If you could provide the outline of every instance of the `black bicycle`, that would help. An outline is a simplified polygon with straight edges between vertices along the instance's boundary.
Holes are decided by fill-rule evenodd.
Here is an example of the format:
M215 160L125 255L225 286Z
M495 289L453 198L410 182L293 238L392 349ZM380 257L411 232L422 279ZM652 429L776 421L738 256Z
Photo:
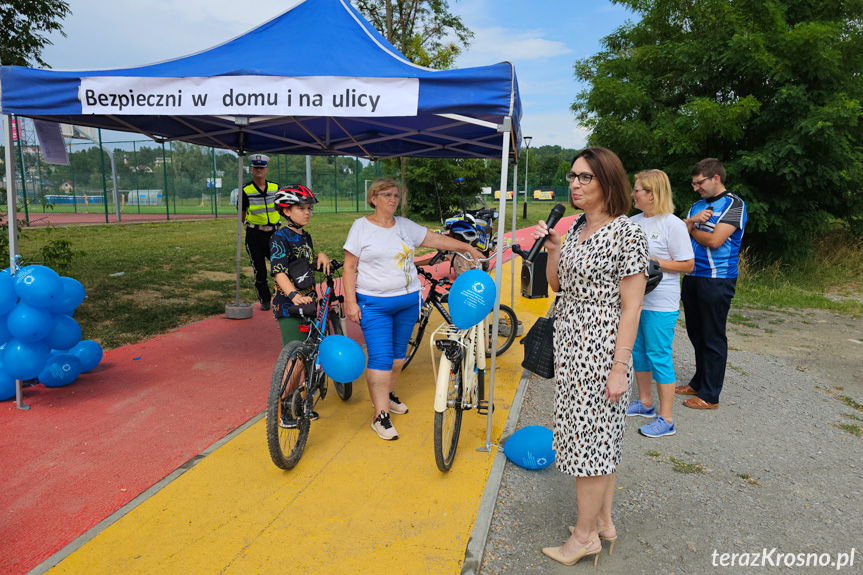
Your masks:
M315 310L315 303L296 307L304 309L298 314L307 319L300 329L309 333L305 342L293 341L284 346L277 360L272 377L269 391L266 416L267 441L271 457L276 466L282 469L291 469L297 464L304 450L308 437L315 405L327 396L328 378L318 362L318 347L326 335L343 335L344 307L344 296L335 294L333 273L342 267L342 263L331 259L330 272L326 276L326 289ZM337 393L342 400L348 400L352 394L352 383L333 382ZM303 316L306 311L309 315Z
M437 309L448 324L453 324L451 317L441 303L445 303L447 294L438 292L438 288L450 286L452 282L448 278L436 279L428 272L416 265L418 275L424 278L430 285L429 293L422 306L421 312L409 341L406 359L402 369L406 369L415 355L421 343L433 309ZM491 327L488 331L488 339L485 346L486 352L486 357L491 357L491 350L495 348L497 357L508 350L515 340L517 335L518 321L515 313L511 307L500 304L498 339L493 346ZM446 256L446 252L439 251L430 261L428 265L434 265ZM488 320L490 325L492 318L491 313Z

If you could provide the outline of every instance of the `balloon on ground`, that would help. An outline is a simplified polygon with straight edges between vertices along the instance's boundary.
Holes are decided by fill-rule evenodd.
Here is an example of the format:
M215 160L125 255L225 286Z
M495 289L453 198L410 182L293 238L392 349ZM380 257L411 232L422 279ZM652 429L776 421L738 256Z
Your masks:
M555 454L553 448L553 434L551 430L542 426L529 426L516 431L506 442L504 446L504 452L507 458L514 463L526 469L541 469L553 463L555 459Z
M103 351L100 345L96 342L92 340L82 340L68 351L79 358L81 365L81 373L87 372L95 368L101 360L103 355Z
M78 357L70 353L63 353L51 357L47 362L45 366L38 376L39 381L44 385L48 387L61 387L72 383L79 375L81 371L81 363Z
M492 311L496 297L496 287L490 275L478 269L472 269L461 274L454 282L448 296L449 311L454 324L460 329L468 329L479 323Z
M366 363L366 357L360 346L346 335L327 335L320 344L318 358L325 373L333 380L340 383L350 383L360 377L365 369Z

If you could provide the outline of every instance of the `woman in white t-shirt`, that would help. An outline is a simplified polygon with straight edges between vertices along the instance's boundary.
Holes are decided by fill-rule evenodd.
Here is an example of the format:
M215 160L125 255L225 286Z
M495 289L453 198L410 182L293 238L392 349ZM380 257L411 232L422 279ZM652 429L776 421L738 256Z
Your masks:
M372 428L384 440L398 439L398 435L390 420L389 413L404 414L409 410L394 394L395 386L406 356L407 345L420 312L422 292L413 261L415 248L420 246L451 251L469 252L473 258L482 258L482 254L474 247L449 237L431 232L408 219L395 216L402 197L398 184L392 179L385 178L374 181L367 191L367 203L375 212L355 221L344 244L345 258L343 282L347 317L361 326L366 343L368 358L366 377L374 409Z
M633 363L640 397L630 405L627 415L655 418L652 422L640 428L639 432L648 437L660 437L674 434L676 430L672 414L672 408L675 395L675 376L672 358L672 345L675 327L679 313L680 289L680 274L692 271L694 264L694 253L685 223L673 214L672 192L668 176L661 170L649 170L636 175L632 196L635 208L642 211L630 219L642 227L648 238L650 258L658 262L664 277L652 292L645 295L633 354ZM659 399L659 414L657 417L652 398L652 381L656 381Z

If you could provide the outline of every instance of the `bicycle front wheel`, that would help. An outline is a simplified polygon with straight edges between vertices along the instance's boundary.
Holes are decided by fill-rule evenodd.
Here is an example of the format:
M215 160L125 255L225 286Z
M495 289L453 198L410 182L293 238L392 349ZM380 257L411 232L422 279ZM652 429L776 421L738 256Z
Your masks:
M339 316L334 307L328 314L326 335L344 335L343 332ZM342 383L332 380L337 393L341 400L346 401L352 396L352 382Z
M491 350L496 349L496 356L499 356L509 349L517 337L518 322L514 311L508 306L501 304L500 307L498 336L496 341L492 341L493 334L492 330L493 312L488 315L488 338L486 342L486 357L491 357Z
M434 445L436 464L440 471L444 472L449 470L452 466L457 449L463 412L462 402L463 398L462 363L461 361L452 365L447 392L447 405L442 413L436 412L434 422Z
M407 347L407 353L405 361L402 367L402 370L406 369L416 354L421 344L426 326L428 321L428 317L421 314L414 326L412 334Z
M266 416L267 441L271 458L275 465L282 469L291 469L297 464L304 450L309 435L310 421L306 416L305 405L309 383L309 370L306 346L302 343L294 341L287 344L280 353L275 366L269 391Z

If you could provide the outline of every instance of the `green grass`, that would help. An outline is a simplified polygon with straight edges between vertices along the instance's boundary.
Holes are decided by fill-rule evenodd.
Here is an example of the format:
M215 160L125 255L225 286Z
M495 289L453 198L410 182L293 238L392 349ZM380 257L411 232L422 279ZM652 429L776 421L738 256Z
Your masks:
M863 429L860 425L852 424L846 424L833 424L838 428L843 430L857 437L863 437Z
M749 484L755 486L759 486L759 483L749 475L744 473L738 473L737 476L744 481Z
M702 474L706 473L706 470L701 463L688 463L673 457L669 457L669 461L672 463L674 472L686 474Z
M660 452L654 450L650 450L646 452L645 451L645 455L651 457L655 457L653 458L660 456Z
M731 312L728 317L728 322L734 324L752 328L759 328L758 324L738 312Z

